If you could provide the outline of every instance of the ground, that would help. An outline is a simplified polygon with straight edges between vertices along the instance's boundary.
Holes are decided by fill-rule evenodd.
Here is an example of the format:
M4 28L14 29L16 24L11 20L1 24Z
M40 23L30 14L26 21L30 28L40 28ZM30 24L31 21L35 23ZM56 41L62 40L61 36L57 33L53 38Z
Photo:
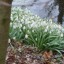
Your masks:
M26 45L22 43L13 41L13 43L9 43L7 50L6 60L6 64L64 64L64 56L60 57L58 54L54 55L52 51L44 51L40 52L36 47L33 47L29 45Z

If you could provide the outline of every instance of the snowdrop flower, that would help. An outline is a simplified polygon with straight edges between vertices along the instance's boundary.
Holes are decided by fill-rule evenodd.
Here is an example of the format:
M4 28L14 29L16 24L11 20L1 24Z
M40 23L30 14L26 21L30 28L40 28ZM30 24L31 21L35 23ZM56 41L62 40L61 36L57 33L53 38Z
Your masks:
M27 33L25 36L26 40L28 37Z
M63 37L63 33L62 32L60 36Z
M43 21L44 24L46 24L46 21Z
M9 57L7 55L5 60L8 60Z
M64 29L62 29L63 34L64 33Z
M22 24L19 24L19 27L22 27Z
M61 29L62 29L61 25L59 25L58 28Z
M24 22L27 24L28 24L31 22L29 21Z
M36 21L32 20L30 21L33 23Z
M12 22L9 24L12 25Z
M31 31L34 32L34 30Z
M45 32L47 32L49 28L49 26L47 26L45 30Z
M35 40L37 41L37 37Z
M49 20L52 25L52 19Z
M12 42L10 41L12 40L8 39L8 43Z
M14 41L16 38L17 37L13 37Z
M21 19L22 22L25 20Z
M14 30L17 26L15 25L13 26Z
M51 34L52 32L53 31L48 32Z
M35 17L38 17L36 14Z
M19 29L20 32L23 30Z
M23 29L25 30L26 28L24 25Z
M46 26L47 24L44 20L41 24L42 26Z
M59 29L57 33L60 33L60 31Z
M18 21L18 15L15 20Z
M44 32L47 32L49 30L45 29Z
M11 16L11 20L14 20L13 17L14 16Z
M22 19L25 19L25 17L24 15Z
M53 28L56 29L57 28L56 25L53 25Z
M39 19L39 21L42 21L42 19Z
M28 33L31 33L29 32L31 31L27 30Z
M28 18L24 19L26 20L27 23L29 19Z
M34 21L31 25L31 27L35 26L35 22Z

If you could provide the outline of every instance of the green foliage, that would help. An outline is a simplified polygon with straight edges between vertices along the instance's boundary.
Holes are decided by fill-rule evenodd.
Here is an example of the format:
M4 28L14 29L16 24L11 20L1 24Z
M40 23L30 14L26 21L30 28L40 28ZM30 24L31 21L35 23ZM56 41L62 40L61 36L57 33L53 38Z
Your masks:
M28 38L24 39L26 40L27 43L28 41L28 44L33 45L39 49L42 50L51 50L56 51L60 53L59 50L62 50L64 47L64 41L62 37L55 33L49 33L49 31L45 32L45 29L43 27L40 27L36 28L34 30L30 30L30 33L26 35L28 35Z
M60 53L61 50L64 49L64 33L63 35L64 31L64 28L59 25L58 25L54 23L53 23L51 19L49 20L43 19L39 19L41 18L36 15L34 15L31 13L29 12L31 11L23 10L18 7L19 8L12 8L11 20L10 27L10 33L9 34L11 38L16 38L16 40L22 40L26 43L30 45L34 46L41 50L50 50L54 51L54 50Z

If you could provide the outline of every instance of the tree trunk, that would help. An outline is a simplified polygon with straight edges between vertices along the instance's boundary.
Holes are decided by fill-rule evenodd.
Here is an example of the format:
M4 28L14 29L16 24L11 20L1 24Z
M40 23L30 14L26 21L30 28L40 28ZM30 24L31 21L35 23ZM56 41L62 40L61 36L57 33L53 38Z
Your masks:
M59 24L62 24L63 20L64 10L64 0L56 0L59 7L59 10L58 21Z
M63 18L63 13L64 13L62 8L61 7L60 5L59 7L59 11L58 20L58 24L61 24L62 26Z
M0 0L0 64L5 64L5 59L7 46L8 40L9 30L10 18L11 10L11 6L6 6L1 4L1 1L4 2L9 3L7 4L12 4L12 0L4 0Z

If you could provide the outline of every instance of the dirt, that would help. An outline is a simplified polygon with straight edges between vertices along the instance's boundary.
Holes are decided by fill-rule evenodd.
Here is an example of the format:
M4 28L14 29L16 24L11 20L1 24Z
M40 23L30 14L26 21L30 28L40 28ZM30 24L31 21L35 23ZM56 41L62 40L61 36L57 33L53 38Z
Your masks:
M36 47L31 47L33 46L23 44L19 42L16 42L13 47L12 43L10 46L10 43L7 49L6 62L6 64L64 64L64 56L60 57L57 53L57 55L53 55L53 52L51 51L44 51L40 52Z

